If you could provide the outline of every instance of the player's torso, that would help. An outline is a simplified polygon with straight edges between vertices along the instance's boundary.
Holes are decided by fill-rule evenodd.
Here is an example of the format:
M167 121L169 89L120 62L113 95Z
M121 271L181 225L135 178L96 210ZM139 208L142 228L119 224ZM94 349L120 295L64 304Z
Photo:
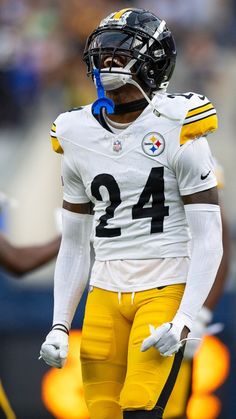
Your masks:
M101 126L87 107L78 114L78 119L75 118L70 130L70 136L68 144L69 153L73 153L73 157L76 167L85 187L87 195L94 204L95 219L94 242L96 253L96 258L100 260L119 259L146 259L184 256L188 254L187 244L189 239L183 205L174 171L169 162L169 155L175 143L179 141L181 125L166 118L159 118L155 116L149 106L133 124L119 134L111 133Z

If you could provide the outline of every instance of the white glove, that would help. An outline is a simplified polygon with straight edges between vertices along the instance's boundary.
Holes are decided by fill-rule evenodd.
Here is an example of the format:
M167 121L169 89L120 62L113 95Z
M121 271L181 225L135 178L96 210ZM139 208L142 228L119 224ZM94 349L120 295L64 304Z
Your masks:
M151 335L143 341L141 347L141 351L143 352L147 350L153 345L159 351L162 356L171 356L179 350L182 345L181 334L185 326L184 319L180 320L176 321L174 319L173 322L167 323L162 324L160 327L156 328L151 325L149 326Z
M68 339L69 337L67 333L61 330L56 329L52 329L48 334L45 341L41 347L39 360L41 358L49 365L53 367L59 368L63 367L66 361L68 354Z
M204 335L209 334L207 330L207 325L211 322L213 314L212 313L207 307L203 306L198 314L194 323L191 331L188 336L189 340L190 341L187 341L184 353L184 358L187 359L193 359L194 356L201 344L201 341Z

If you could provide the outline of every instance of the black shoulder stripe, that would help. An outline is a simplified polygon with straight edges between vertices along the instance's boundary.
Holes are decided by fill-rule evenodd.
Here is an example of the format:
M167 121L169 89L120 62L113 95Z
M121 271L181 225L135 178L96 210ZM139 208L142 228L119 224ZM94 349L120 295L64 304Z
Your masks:
M80 107L70 108L72 109L68 110L68 112L79 111L77 110L82 110L83 108L81 105Z
M212 114L202 118L197 119L196 121L189 122L182 124L185 126L186 125L193 124L205 119L210 118L216 115L216 112Z
M212 103L211 102L207 102L206 104L198 106L198 107L193 108L189 110L188 109L188 113L194 110L196 110L203 107L208 105Z
M191 115L185 118L185 120L195 117L199 117L198 116L210 111L214 110L214 109L213 105L212 107L204 111L200 112L195 115Z

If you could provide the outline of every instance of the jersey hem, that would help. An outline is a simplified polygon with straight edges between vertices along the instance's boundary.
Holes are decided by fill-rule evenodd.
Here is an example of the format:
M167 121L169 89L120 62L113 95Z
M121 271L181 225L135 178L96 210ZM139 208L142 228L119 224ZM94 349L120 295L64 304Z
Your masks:
M95 260L99 262L113 261L120 260L143 260L143 261L152 259L156 259L177 258L181 258L183 257L190 258L191 254L189 248L186 246L183 252L178 252L173 253L163 252L162 255L161 255L157 257L157 251L156 254L151 254L149 253L144 256L144 252L139 256L136 251L136 253L135 254L123 253L117 253L117 256L115 251L113 248L113 253L111 258L107 253L103 252L103 257L99 257L98 253L99 253L97 249L96 251L96 246L94 246L96 255ZM190 241L189 239L187 243L191 242Z
M88 197L87 198L83 197L73 197L66 195L68 194L63 194L63 199L68 202L71 203L77 204L84 203L89 203L90 201Z
M185 284L186 282L186 278L182 279L177 278L174 280L160 280L152 285L152 286L147 287L142 285L123 288L124 287L118 287L110 285L107 285L99 281L93 280L90 281L89 285L92 286L109 291L116 292L121 292L125 293L134 292L146 291L152 289L160 287L165 286L180 284Z

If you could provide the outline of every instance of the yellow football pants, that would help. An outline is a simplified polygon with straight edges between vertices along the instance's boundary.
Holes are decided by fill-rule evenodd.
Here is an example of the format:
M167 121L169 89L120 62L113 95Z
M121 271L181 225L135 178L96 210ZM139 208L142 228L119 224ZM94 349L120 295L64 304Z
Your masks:
M181 350L174 357L162 357L154 347L145 352L140 351L141 342L150 334L149 329L150 323L156 327L172 320L179 306L184 290L184 284L179 284L133 293L118 293L95 288L89 293L87 303L82 333L81 358L85 396L91 419L122 419L122 410L152 410L156 405L163 410L172 390L182 358Z

